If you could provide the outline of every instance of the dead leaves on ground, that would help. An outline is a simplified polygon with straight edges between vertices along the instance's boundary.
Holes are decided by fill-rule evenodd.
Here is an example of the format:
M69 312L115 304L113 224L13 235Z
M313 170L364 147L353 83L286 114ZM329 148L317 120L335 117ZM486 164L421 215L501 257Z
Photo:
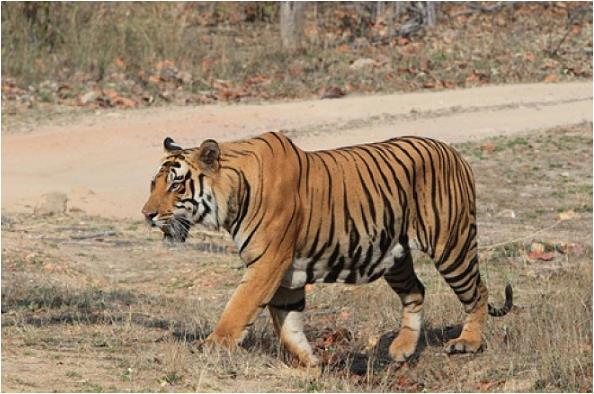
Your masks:
M534 260L549 261L559 255L581 256L586 253L586 246L574 242L568 241L553 240L551 241L536 241L531 243L527 255L529 259Z
M468 4L442 4L440 11L444 16L435 27L406 37L394 35L390 30L405 23L408 17L404 11L394 19L368 12L374 7L360 6L317 7L315 20L307 17L304 32L310 47L297 58L284 58L271 47L263 49L263 40L275 40L268 27L274 23L268 6L259 7L228 4L217 10L210 9L197 12L200 6L180 7L189 24L199 26L198 45L211 48L198 58L167 55L158 60L132 59L120 53L99 77L85 74L85 70L70 70L68 75L42 58L36 61L48 79L30 86L3 74L2 81L2 101L14 101L6 112L11 114L41 105L61 105L86 108L134 108L162 103L189 105L244 101L248 99L301 98L339 98L351 93L448 89L477 86L492 83L535 82L552 83L569 79L591 77L590 60L584 60L584 32L592 28L586 18L566 27L565 19L569 11L581 5L558 3L544 7L538 4L521 4L513 8L501 7L491 12L478 12ZM513 46L497 46L484 41L505 30L509 32L497 38L505 40L520 26L535 37ZM236 35L229 41L221 41L215 33L230 22ZM240 56L247 48L251 52L264 51L267 55L260 58ZM541 21L551 32L545 37L534 23ZM249 24L255 17L267 22L266 28ZM550 46L557 48L555 57L546 55ZM564 34L566 28L569 39L563 43L559 41ZM359 12L361 7L367 10L364 15ZM255 15L252 9L260 9Z

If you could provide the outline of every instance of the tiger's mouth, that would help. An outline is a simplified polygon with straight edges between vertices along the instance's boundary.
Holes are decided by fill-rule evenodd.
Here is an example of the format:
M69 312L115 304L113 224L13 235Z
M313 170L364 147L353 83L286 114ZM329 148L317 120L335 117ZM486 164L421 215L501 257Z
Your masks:
M164 235L164 240L170 242L178 242L183 243L187 239L191 225L190 221L182 217L174 216L164 223L158 226L162 231Z

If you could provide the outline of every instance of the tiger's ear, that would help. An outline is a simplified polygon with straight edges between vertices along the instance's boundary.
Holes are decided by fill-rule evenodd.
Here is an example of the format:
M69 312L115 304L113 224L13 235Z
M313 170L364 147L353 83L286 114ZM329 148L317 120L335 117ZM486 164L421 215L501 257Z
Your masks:
M208 171L216 171L219 167L219 163L220 151L218 143L214 140L210 139L206 139L201 145L194 157L195 160L202 169Z
M176 152L177 151L182 150L182 147L176 144L172 138L168 137L166 137L163 142L164 149L166 154L171 154Z

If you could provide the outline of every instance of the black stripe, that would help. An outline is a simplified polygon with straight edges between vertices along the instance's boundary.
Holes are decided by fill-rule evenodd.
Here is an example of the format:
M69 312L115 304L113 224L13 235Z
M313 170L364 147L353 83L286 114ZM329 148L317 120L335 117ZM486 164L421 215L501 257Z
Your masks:
M270 303L270 307L286 311L293 311L302 312L305 308L306 303L305 302L305 297L300 300L292 303L274 304Z
M427 152L431 173L431 202L433 210L433 224L435 227L432 232L431 241L431 251L430 256L433 260L435 252L435 246L438 240L440 230L440 226L439 211L437 207L436 198L437 191L436 182L436 173L435 166L431 152L429 148L422 143L420 144Z
M272 132L268 134L270 135L277 139L280 143L282 147L284 152L287 153L286 148L284 144L282 139L277 135L277 133Z
M232 235L234 238L237 234L245 217L247 214L250 200L251 188L249 182L245 179L245 175L241 171L242 183L245 187L245 192L242 200L240 204L240 208L239 213L235 221L231 225L232 231Z
M274 149L270 143L270 142L265 139L265 138L260 137L256 137L253 139L263 141L269 148L272 154L273 157L274 155Z
M239 250L239 251L240 256L243 251L249 244L253 235L255 234L262 222L262 220L257 223L257 224L244 241L241 246Z
M370 244L368 249L367 250L365 258L361 265L359 267L359 276L363 276L364 273L366 268L369 264L371 261L373 254L373 244Z
M246 263L246 268L260 260L264 255L268 249L270 245L271 244L268 244L262 253L255 258L251 260L252 261Z
M202 197L204 193L204 174L201 174L198 176L200 189L199 193L199 197Z

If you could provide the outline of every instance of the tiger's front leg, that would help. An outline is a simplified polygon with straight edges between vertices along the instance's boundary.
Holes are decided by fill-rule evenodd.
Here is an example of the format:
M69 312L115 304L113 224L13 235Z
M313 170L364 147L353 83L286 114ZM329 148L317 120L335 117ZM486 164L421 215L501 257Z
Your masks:
M313 367L319 365L319 360L315 357L303 330L303 323L305 304L305 293L304 288L291 289L280 287L268 305L273 321L276 332L283 346L299 360L302 365L309 367Z
M247 330L253 323L259 312L267 306L279 287L282 277L292 262L292 257L276 258L272 253L263 256L256 262L248 266L247 271L233 295L227 304L215 329L208 337L205 342L206 345L220 345L232 349L242 340Z

